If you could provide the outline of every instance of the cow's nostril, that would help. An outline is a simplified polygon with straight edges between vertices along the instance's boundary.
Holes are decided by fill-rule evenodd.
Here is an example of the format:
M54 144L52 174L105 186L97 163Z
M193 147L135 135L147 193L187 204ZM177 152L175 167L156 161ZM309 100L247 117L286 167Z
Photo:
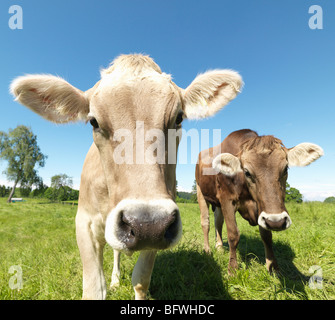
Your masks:
M171 218L170 223L165 232L164 237L167 241L171 241L170 242L174 240L178 232L178 227L179 223L178 218L178 213L176 212L174 213L173 213Z
M127 234L132 237L135 238L136 236L135 232L132 226L130 221L126 215L125 215L123 211L121 211L120 214L120 229L123 230L124 233Z
M128 222L124 215L124 213L122 210L120 213L120 218L121 224L128 224Z

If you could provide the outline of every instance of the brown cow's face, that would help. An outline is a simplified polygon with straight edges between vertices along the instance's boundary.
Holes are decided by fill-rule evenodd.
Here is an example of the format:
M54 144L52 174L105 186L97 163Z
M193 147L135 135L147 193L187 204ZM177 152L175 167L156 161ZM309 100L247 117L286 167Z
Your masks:
M243 173L248 188L250 193L258 207L258 224L265 229L278 231L288 229L292 222L285 207L285 197L286 183L288 175L288 166L306 166L323 155L323 151L319 146L309 143L302 143L291 149L287 149L282 145L281 141L271 136L265 136L252 139L243 144L238 158L228 153L224 153L217 156L213 161L213 167L216 171L229 176Z
M288 167L287 154L283 148L279 148L270 152L256 153L251 150L243 152L240 157L241 165L248 188L250 193L257 204L259 213L258 222L260 225L266 229L273 230L286 230L292 223L285 206L285 197L286 183L288 175Z

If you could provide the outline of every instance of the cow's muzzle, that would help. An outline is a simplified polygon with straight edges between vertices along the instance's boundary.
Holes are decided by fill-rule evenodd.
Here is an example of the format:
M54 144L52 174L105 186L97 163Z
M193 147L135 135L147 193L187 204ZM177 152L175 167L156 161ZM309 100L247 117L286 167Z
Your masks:
M288 229L292 223L292 222L287 212L283 212L279 214L273 214L275 213L268 214L263 211L260 215L258 219L258 224L262 227L267 230L274 231L280 231Z
M112 211L107 218L105 232L106 241L115 249L123 251L131 251L155 249L166 249L176 244L180 239L182 232L182 227L179 210L176 204L171 200L166 199L145 201L129 199L121 201Z

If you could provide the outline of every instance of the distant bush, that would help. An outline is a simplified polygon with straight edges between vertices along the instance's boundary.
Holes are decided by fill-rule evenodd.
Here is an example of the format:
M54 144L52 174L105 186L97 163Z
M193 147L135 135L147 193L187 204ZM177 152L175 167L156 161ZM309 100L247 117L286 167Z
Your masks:
M324 200L324 203L335 203L335 197L333 196L329 197Z
M290 187L290 186L287 182L286 184L286 189L285 202L291 202L302 203L303 201L303 197L299 190L295 188Z
M48 186L43 184L43 181L38 187L34 189L30 192L29 197L34 198L43 198L44 196L45 191L48 189Z
M190 199L186 199L178 196L176 198L176 202L179 203L192 203L194 202Z

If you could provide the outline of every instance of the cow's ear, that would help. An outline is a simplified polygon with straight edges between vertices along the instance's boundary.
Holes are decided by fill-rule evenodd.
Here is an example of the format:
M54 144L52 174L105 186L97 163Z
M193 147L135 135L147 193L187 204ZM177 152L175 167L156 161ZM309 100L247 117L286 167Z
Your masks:
M185 107L184 112L187 118L192 119L197 119L206 118L212 116L225 106L233 99L234 99L241 90L243 83L241 76L237 72L230 70L214 70L198 75L193 82L183 91L184 97L184 103Z
M288 149L288 162L289 166L299 166L301 167L306 166L313 162L319 158L324 154L323 149L319 146L315 144L309 143L302 143L290 149Z
M11 92L15 97L17 101L26 106L47 120L58 123L64 123L72 121L86 120L89 109L89 101L85 93L69 84L68 82L61 78L50 75L26 75L15 79L11 84L10 89Z
M219 173L220 172L225 175L232 176L242 171L240 160L236 157L229 153L222 153L214 158L213 163L212 161L212 166L215 171Z

